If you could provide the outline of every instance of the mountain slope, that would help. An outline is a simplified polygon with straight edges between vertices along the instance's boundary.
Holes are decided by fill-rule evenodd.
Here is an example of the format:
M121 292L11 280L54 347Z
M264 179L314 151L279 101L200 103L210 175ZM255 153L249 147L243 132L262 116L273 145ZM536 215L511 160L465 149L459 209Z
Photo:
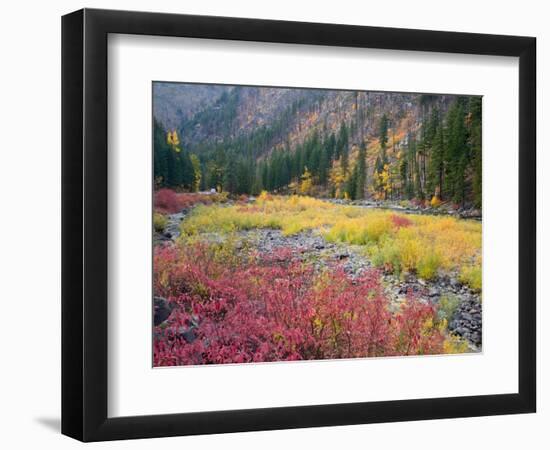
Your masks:
M238 86L229 86L174 83L154 83L153 109L156 122L166 131L176 132L184 152L197 155L201 166L201 187L224 189L236 192L255 192L261 188L281 191L300 183L303 175L311 176L319 194L357 196L427 198L447 196L462 202L474 197L474 171L480 175L481 99L447 95ZM354 170L361 170L359 188L345 188L356 182L352 179ZM479 136L473 134L473 127L467 116L476 113ZM365 153L365 162L356 169L358 157L362 159L362 148ZM442 129L440 143L436 145L437 129ZM449 150L444 143L454 142Z

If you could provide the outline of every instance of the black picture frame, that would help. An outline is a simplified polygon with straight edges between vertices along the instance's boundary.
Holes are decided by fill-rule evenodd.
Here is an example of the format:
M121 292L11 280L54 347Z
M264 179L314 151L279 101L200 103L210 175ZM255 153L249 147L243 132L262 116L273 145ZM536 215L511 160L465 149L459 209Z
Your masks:
M234 18L84 9L62 17L62 433L83 441L92 441L342 425L536 412L536 65L536 38L530 37L462 33ZM109 418L107 414L108 387L107 328L107 239L108 235L107 218L107 38L110 33L249 41L506 56L519 57L519 290L519 384L517 393L460 397L303 406Z

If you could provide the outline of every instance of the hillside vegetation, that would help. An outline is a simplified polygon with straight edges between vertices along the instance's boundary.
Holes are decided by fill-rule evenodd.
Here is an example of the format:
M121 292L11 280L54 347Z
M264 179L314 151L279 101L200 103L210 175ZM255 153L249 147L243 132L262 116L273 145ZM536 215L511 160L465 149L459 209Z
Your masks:
M300 89L219 86L160 83L154 90L154 136L155 180L158 187L168 187L193 191L214 189L232 194L258 194L263 190L283 194L299 193L319 197L384 200L411 200L436 206L445 201L461 207L481 207L481 98L460 96Z

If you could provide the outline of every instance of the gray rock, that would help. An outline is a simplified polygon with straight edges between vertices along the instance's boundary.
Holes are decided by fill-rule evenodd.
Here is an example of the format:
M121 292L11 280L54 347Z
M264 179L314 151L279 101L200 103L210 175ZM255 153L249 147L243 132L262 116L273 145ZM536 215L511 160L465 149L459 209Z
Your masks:
M167 320L171 313L174 307L174 305L169 302L164 298L155 296L153 304L154 304L154 325L157 326Z
M188 327L190 328L180 327L178 329L178 336L185 340L187 343L191 343L195 341L197 338L195 331L195 326Z

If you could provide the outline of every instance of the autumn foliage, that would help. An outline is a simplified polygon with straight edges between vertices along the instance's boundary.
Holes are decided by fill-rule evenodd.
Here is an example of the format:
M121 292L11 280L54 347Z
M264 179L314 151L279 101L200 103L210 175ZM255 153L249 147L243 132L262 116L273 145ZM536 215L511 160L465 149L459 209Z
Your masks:
M154 197L154 208L157 213L168 214L176 213L184 209L188 209L198 204L205 204L220 203L226 200L227 196L222 194L186 193L187 192L179 193L167 188L163 188L155 192Z
M170 189L165 188L157 191L154 195L154 206L156 211L166 213L173 213L178 212L181 208L178 196L174 191Z
M154 293L167 299L174 307L168 320L154 329L154 366L259 362L387 356L443 353L445 327L438 322L435 307L409 296L397 312L392 313L375 269L353 280L336 266L319 273L301 262L287 249L269 255L253 254L248 257L240 257L219 247L203 243L184 246L160 246L155 249Z
M405 216L401 215L392 214L390 217L392 223L395 228L408 227L414 224L413 223L413 222Z
M481 287L479 277L481 270L481 223L446 216L414 215L345 205L338 205L307 196L277 196L263 192L254 203L225 206L215 205L195 208L193 212L181 225L182 236L196 236L206 232L223 233L260 228L280 229L285 236L309 230L317 232L330 242L362 246L375 265L397 275L401 273L413 273L426 280L434 279L441 274L457 272L464 273L462 281L478 291Z

